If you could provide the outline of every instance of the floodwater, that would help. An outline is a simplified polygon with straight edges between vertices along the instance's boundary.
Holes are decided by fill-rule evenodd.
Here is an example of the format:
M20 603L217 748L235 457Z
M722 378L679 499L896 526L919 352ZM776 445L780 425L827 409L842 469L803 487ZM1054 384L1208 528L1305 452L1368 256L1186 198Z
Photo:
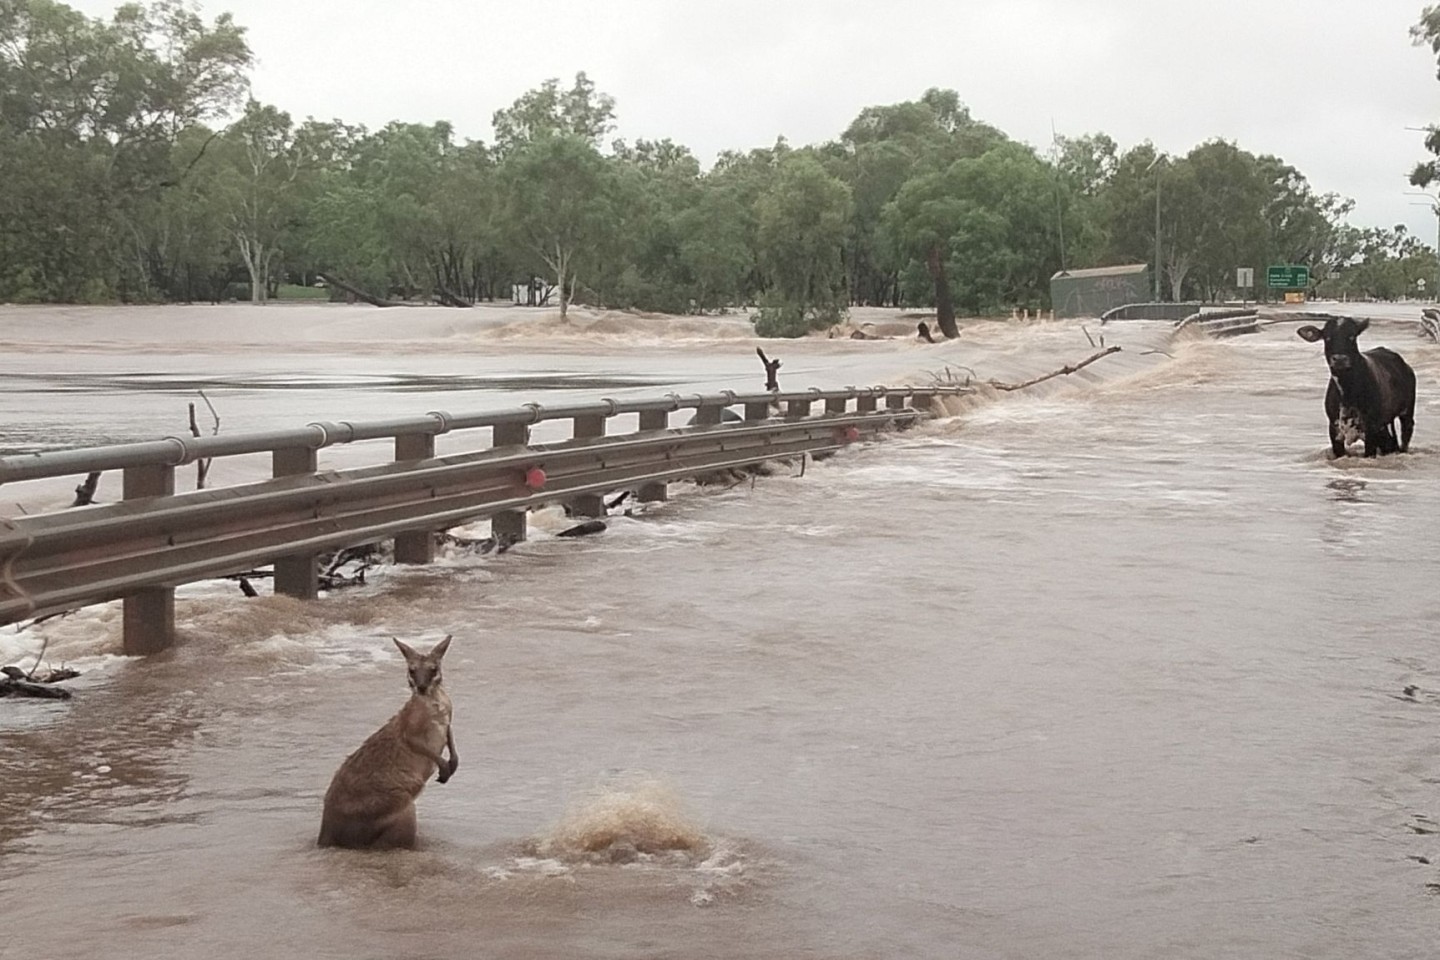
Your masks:
M1285 324L1227 342L1177 341L1141 324L1104 331L1126 351L1030 391L974 397L951 417L820 463L721 491L675 486L675 498L581 542L551 537L564 519L537 516L533 540L500 557L451 548L435 567L375 571L370 584L308 604L205 584L182 591L178 649L143 662L118 659L118 613L112 606L0 636L0 662L49 640L50 656L83 666L71 704L0 701L0 957L629 958L1432 958L1440 904L1440 351L1399 325L1377 324L1361 341L1400 349L1418 370L1421 395L1413 453L1372 461L1327 459L1323 359ZM608 331L532 343L505 325L441 337L354 336L305 353L255 342L180 347L148 314L130 343L7 351L0 410L73 423L78 436L138 437L151 410L172 416L198 381L229 419L286 426L373 404L376 418L434 409L433 399L396 385L423 376L436 394L471 376L457 412L535 398L758 387L753 345L724 326L669 340ZM424 645L455 634L446 665L461 768L418 800L422 850L370 855L315 849L321 796L338 762L404 701L404 672L389 636ZM1022 380L1093 352L1078 324L977 325L955 344L812 342L775 345L785 388L912 378L964 363L982 378ZM66 374L89 377L79 407L55 409ZM187 381L143 391L121 381L158 371Z

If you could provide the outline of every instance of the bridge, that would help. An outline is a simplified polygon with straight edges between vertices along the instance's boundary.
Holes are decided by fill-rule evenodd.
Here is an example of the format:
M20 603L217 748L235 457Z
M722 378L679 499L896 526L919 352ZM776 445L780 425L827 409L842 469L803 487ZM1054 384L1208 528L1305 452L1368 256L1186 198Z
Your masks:
M273 564L275 592L308 600L317 597L321 553L394 538L396 562L420 565L434 560L436 531L489 517L495 536L523 540L530 508L563 501L581 516L603 516L605 493L630 488L643 503L665 500L668 482L787 457L822 454L908 426L927 416L934 397L968 392L962 385L853 387L788 393L680 395L546 407L540 404L460 415L436 411L417 417L378 421L312 423L298 429L205 437L169 437L153 441L0 457L0 484L121 470L123 498L118 502L0 520L0 625L121 599L124 652L135 656L161 651L174 644L175 587ZM212 458L269 453L273 475L265 481L176 493L175 468ZM373 440L393 440L393 459L354 469L322 469L318 454L327 447ZM546 445L529 442L533 423L571 420L571 439ZM477 431L474 450L437 458L436 437L458 431ZM619 417L635 418L636 429L620 434L611 429ZM691 422L672 429L669 416L693 409Z

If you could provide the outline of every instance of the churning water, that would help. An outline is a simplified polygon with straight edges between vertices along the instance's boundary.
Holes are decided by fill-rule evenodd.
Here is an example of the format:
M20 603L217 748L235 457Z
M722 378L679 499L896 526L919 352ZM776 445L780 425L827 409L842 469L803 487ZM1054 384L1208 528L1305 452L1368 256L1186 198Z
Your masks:
M1440 909L1440 350L1380 323L1364 339L1401 350L1420 374L1414 452L1373 461L1327 459L1320 352L1283 325L1228 342L1170 342L1156 330L1107 330L1127 351L1032 391L978 398L951 417L825 462L726 490L689 490L584 542L548 537L561 520L538 517L535 539L497 558L454 547L434 567L380 570L369 585L307 604L211 584L182 590L178 649L141 663L118 659L118 611L107 607L0 637L0 662L50 639L50 656L86 667L70 705L4 701L0 717L0 957L686 957L1417 958L1434 956ZM439 331L459 313L423 311L403 334L336 309L294 353L300 311L240 341L182 342L166 311L118 312L128 337L38 336L38 313L0 314L17 333L0 399L12 448L42 436L136 438L178 431L191 382L203 381L228 430L479 408L531 398L759 387L754 347L723 322L673 338L632 335L623 324L535 341L502 323ZM421 851L381 855L315 850L321 796L338 762L404 701L404 674L388 636L426 644L455 633L446 667L462 767L419 798ZM899 341L777 345L784 387L878 382L966 365L982 378L1024 379L1093 352L1078 325L989 325L938 349ZM110 381L123 374L189 378L147 391ZM528 377L522 389L478 381Z

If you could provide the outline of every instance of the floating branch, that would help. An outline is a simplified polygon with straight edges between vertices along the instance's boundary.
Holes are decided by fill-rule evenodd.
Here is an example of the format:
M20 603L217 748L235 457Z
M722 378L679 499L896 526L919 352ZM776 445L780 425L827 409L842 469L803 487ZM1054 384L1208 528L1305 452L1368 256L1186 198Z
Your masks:
M1051 372L1020 383L1006 383L992 379L987 384L997 390L1012 391L1026 388L1059 376L1072 374L1098 360L1113 353L1120 352L1122 348L1118 345L1114 345L1096 353L1074 365L1067 365Z

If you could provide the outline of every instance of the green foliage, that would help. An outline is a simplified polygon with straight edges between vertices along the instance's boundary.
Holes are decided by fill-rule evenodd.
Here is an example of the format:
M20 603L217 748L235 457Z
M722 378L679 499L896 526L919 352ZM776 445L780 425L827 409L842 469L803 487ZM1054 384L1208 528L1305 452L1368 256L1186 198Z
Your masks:
M815 157L802 153L785 159L772 186L757 199L757 247L768 286L756 324L762 335L797 336L811 329L821 329L834 323L845 311L842 250L851 208L851 193L847 186L827 172Z
M973 116L954 90L929 89L914 101L866 106L834 141L796 150L781 137L771 147L722 154L708 172L688 149L667 139L604 143L614 125L616 103L581 72L568 87L549 79L494 114L494 143L460 142L450 124L393 122L376 130L291 117L280 108L246 99L251 58L244 32L227 14L206 22L188 0L124 4L108 19L92 19L55 0L0 0L0 301L218 299L244 289L259 303L300 279L326 274L377 294L462 302L508 295L510 284L546 276L564 314L575 299L599 306L682 312L757 305L757 331L793 337L835 323L851 303L935 305L941 328L953 334L955 313L1046 306L1049 276L1061 268L1151 261L1159 191L1161 268L1171 296L1223 296L1236 267L1295 261L1335 288L1378 296L1409 289L1429 254L1415 241L1345 228L1348 200L1316 193L1294 167L1217 139L1176 157L1159 156L1149 143L1124 151L1104 133L1057 139L1048 160ZM1428 8L1414 36L1440 53L1440 8ZM1416 183L1431 183L1437 168L1421 165Z
M1433 159L1418 163L1410 175L1410 182L1414 185L1424 188L1440 180L1440 125L1433 124L1428 127L1425 145ZM1411 27L1411 36L1415 46L1428 46L1440 61L1440 6L1432 5L1424 8L1418 23ZM1440 79L1440 70L1437 70L1437 79Z
M1434 292L1437 282L1437 263L1435 252L1409 233L1402 224L1390 229L1379 228L1361 229L1346 227L1341 231L1336 243L1337 258L1342 264L1319 284L1319 293L1328 297L1390 300ZM1424 289L1418 284L1422 280L1426 283Z
M539 88L521 96L508 108L497 111L492 118L497 153L504 155L542 137L561 135L576 138L596 148L606 133L613 129L614 99L597 91L584 72L578 72L572 87L567 91L559 90L559 79L549 79Z
M568 134L544 135L519 147L503 161L499 170L503 200L501 220L509 238L536 272L547 268L559 293L561 317L564 321L581 272L596 267L615 234L617 213L613 200L617 187L614 171L586 139Z
M241 31L226 14L207 26L188 6L175 0L121 6L110 22L92 19L52 0L6 0L0 4L0 264L0 299L90 300L120 297L174 296L182 291L164 286L182 274L160 251L167 247L163 195L184 173L175 166L175 145L183 133L235 106L243 90L250 54Z

